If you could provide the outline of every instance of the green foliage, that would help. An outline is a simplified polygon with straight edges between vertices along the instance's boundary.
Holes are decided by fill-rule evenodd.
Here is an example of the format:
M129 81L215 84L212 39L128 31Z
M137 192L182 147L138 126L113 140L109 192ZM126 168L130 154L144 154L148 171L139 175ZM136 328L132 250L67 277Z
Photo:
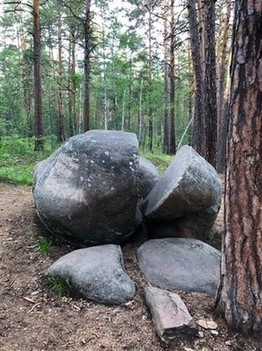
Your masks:
M56 149L58 145L54 141L52 136L45 138L45 151L41 152L34 152L34 138L19 138L17 135L12 137L5 137L0 139L0 181L4 181L19 184L32 185L33 179L33 171L36 164L50 155L54 149Z
M158 170L161 174L164 173L164 172L169 165L172 159L172 156L164 154L159 151L155 153L147 152L142 152L142 155L154 164Z
M46 255L50 253L51 248L52 244L51 240L48 239L48 238L41 236L38 239L38 243L37 248L38 252L42 255Z
M71 290L71 286L68 280L65 279L60 276L49 276L45 277L45 282L48 288L54 292L56 294L60 296L67 296L69 295Z

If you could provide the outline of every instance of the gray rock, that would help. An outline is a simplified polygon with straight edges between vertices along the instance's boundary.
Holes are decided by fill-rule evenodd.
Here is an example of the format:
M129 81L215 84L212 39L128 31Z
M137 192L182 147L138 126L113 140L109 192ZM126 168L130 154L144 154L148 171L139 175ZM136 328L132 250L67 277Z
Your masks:
M190 146L183 146L178 151L173 160L162 177L145 200L143 208L144 215L149 219L158 219L169 221L183 217L193 212L206 211L210 209L218 212L222 194L221 183L214 168L206 161Z
M209 210L194 212L183 217L170 221L152 220L147 222L147 226L148 232L150 238L182 237L191 238L196 238L202 240L206 242L211 243L215 242L213 233L211 229L215 221L217 216L217 212L213 213L210 213Z
M92 130L86 133L72 137L65 144L46 160L39 163L35 169L34 180L34 188L33 192L37 213L40 219L49 231L59 236L64 240L84 244L101 244L122 242L132 234L137 224L137 192L138 142L135 134L125 132Z
M139 195L143 196L141 197L145 199L155 185L159 180L160 179L160 175L158 171L152 162L151 162L141 155L139 158L138 180L139 190Z
M135 294L135 284L130 278L124 270L123 259L121 248L117 245L105 245L76 250L62 257L53 264L46 272L46 276L56 276L68 281L71 287L87 299L96 302L108 304L119 304L133 298Z
M179 295L153 287L149 286L145 288L145 296L146 302L151 312L156 330L162 340L166 342L171 339L178 338L185 338L186 336L191 337L197 335L197 329L189 312L186 306L182 300Z
M219 282L220 266L220 252L207 244L195 239L185 238L166 238L164 239L153 239L146 242L137 249L137 254L139 266L148 281L152 284L164 289L173 290L182 290L188 292L194 291L207 293L214 296Z

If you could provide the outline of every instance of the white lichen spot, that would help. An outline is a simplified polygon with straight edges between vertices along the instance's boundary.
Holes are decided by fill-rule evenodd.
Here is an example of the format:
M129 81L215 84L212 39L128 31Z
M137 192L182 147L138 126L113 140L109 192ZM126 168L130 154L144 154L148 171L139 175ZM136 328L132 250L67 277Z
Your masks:
M82 182L84 181L84 177L81 176L80 179L81 183Z
M105 163L105 160L102 160L102 163Z
M95 163L93 160L89 161L93 164Z
M132 166L133 164L133 162L129 162L129 165Z
M107 156L109 156L110 155L109 151L106 151L103 153Z

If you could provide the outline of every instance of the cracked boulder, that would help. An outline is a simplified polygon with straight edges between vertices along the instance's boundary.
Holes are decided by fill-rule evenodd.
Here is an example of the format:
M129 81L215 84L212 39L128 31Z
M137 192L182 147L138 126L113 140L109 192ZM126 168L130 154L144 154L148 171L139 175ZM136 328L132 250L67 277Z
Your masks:
M142 208L149 232L152 237L179 236L194 237L205 240L209 239L211 229L220 208L222 192L221 182L214 168L190 146L185 145L179 149L166 171L144 201Z
M93 130L71 138L51 156L37 165L34 174L34 185L33 194L37 213L41 221L49 231L63 240L83 245L93 245L113 243L121 243L133 234L139 220L137 208L137 181L138 157L138 142L135 134L126 132Z

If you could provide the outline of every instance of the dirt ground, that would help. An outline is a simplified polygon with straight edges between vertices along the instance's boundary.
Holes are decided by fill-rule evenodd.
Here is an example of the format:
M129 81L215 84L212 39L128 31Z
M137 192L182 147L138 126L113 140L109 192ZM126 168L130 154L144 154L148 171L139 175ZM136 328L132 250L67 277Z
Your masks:
M1 279L0 292L0 351L27 351L58 350L96 351L100 350L115 351L121 350L146 351L174 350L179 351L227 351L231 350L240 351L262 350L262 346L249 339L245 339L237 333L232 333L227 329L223 320L212 316L213 299L204 294L180 294L194 319L215 319L218 325L216 336L209 330L199 329L199 335L193 340L179 340L173 341L166 345L156 335L150 314L144 300L143 288L146 284L138 269L135 253L135 245L131 243L123 247L126 270L137 285L137 293L135 299L120 306L106 306L93 303L77 298L57 296L43 284L43 272L58 258L71 250L68 246L53 246L49 255L41 255L38 251L38 237L44 235L44 230L36 218L30 187L18 186L0 183L0 275ZM217 229L222 230L221 215Z

